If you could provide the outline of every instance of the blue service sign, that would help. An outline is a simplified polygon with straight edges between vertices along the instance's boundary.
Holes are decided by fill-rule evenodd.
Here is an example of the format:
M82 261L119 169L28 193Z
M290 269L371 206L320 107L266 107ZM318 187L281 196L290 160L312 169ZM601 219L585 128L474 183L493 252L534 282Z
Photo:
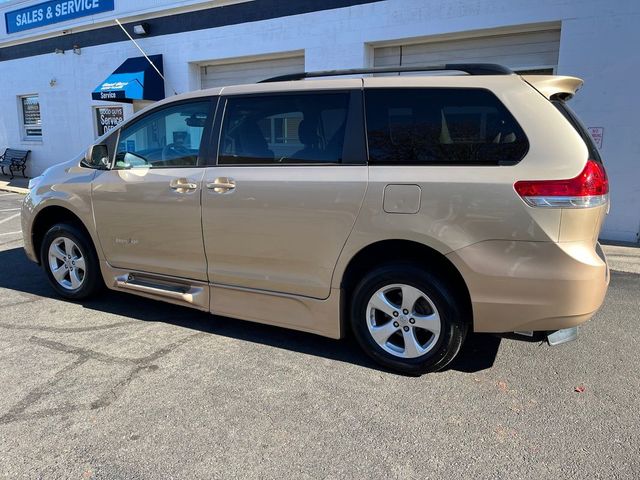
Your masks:
M34 5L6 13L5 17L7 33L10 34L47 25L53 24L102 12L114 10L114 0L52 0L46 2Z
M121 99L135 100L144 99L144 72L112 74L100 85L91 93L94 100L123 100Z

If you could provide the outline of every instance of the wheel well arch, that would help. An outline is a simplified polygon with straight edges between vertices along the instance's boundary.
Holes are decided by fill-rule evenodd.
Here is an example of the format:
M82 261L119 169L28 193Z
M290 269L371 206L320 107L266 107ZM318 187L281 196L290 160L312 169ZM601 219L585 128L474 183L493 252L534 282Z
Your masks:
M93 240L88 230L80 218L70 210L64 207L54 205L46 207L37 214L33 222L32 231L32 240L35 254L39 263L43 260L40 258L42 242L47 231L55 224L63 222L70 223L80 229L86 236L94 250Z
M340 285L342 290L341 315L341 331L343 336L347 331L349 308L352 293L361 278L372 269L384 263L390 263L396 261L411 261L441 275L459 294L463 304L463 310L471 328L473 323L473 313L469 289L462 275L456 267L446 256L434 249L424 244L408 240L383 240L368 245L359 251L349 262L343 273Z

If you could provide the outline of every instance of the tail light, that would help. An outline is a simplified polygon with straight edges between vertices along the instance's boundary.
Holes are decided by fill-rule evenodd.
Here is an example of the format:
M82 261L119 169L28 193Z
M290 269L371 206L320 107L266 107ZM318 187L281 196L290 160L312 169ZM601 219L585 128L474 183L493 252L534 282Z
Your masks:
M529 180L516 182L514 188L527 204L534 207L585 208L599 206L605 204L608 200L609 184L603 164L592 160L588 160L584 169L577 177L565 180Z

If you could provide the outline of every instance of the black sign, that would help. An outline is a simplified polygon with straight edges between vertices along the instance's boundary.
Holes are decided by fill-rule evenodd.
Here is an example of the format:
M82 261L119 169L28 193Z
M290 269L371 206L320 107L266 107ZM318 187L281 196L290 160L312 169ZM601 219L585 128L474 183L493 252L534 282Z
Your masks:
M22 99L23 115L24 125L41 125L41 120L39 98L36 96L32 96L30 97L23 97Z
M122 101L125 103L131 103L131 100L126 98L126 92L123 90L119 91L110 91L96 92L92 92L92 100L117 101Z
M123 107L99 107L95 109L96 113L97 126L98 136L100 136L116 127L121 122L124 120Z

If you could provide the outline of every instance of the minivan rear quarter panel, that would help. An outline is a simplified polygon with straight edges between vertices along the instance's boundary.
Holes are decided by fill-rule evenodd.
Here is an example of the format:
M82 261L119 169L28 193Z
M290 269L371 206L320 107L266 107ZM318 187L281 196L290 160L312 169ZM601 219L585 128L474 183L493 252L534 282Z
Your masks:
M446 81L438 77L377 77L364 79L365 88L484 88L490 90L510 111L526 133L530 145L527 153L519 163L509 166L430 165L420 166L402 166L370 165L367 196L353 232L337 267L334 284L338 284L348 259L364 246L379 240L404 238L426 244L444 255L477 242L496 239L530 241L559 241L561 209L548 209L544 211L527 206L516 193L513 186L517 180L543 178L572 178L580 172L587 157L586 147L572 128L548 101L515 75L495 77L447 77ZM415 215L398 215L385 212L381 204L387 184L418 184L422 190L420 211Z
M483 88L489 90L505 105L526 133L530 149L516 165L487 166L451 165L400 166L370 165L367 195L360 215L336 268L333 285L338 286L350 258L367 245L385 239L405 239L424 244L449 257L461 273L470 291L474 312L474 325L477 331L513 331L515 326L528 323L535 327L535 319L581 315L598 308L606 289L606 267L593 250L595 222L587 222L590 233L586 248L593 251L584 265L555 242L560 242L562 209L538 209L527 206L514 190L514 182L525 179L564 179L576 177L582 170L589 154L581 138L550 102L516 75L475 77L467 76L441 78L437 77L377 77L364 79L365 89L386 88ZM547 265L552 271L556 266L566 270L558 279L562 294L554 293L553 281L547 289L532 292L532 298L543 299L548 309L534 309L528 321L518 322L513 308L531 303L524 297L530 284L529 273L519 267L541 259L553 262ZM420 211L415 215L386 213L382 205L385 187L390 184L417 184L421 190ZM574 301L580 290L576 285L587 286L580 276L600 286L589 302ZM482 282L496 288L491 279L502 278L503 293L488 298ZM477 259L483 256L500 260L496 269ZM490 323L489 318L497 313L493 304L505 309L497 319L498 325ZM570 302L554 312L553 305L564 298L571 298ZM541 328L552 327L552 320L536 325ZM474 252L456 253L475 244ZM555 280L553 274L546 279Z

